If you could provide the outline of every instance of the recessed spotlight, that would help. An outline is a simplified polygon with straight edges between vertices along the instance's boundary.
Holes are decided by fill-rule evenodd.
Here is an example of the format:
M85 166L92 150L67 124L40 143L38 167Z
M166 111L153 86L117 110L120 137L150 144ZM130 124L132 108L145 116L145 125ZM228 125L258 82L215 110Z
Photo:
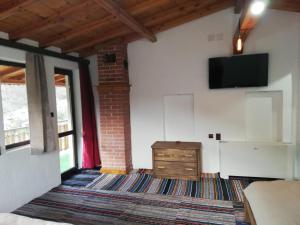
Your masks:
M259 15L265 10L266 4L264 1L260 0L256 0L251 4L250 9L251 13L254 15Z

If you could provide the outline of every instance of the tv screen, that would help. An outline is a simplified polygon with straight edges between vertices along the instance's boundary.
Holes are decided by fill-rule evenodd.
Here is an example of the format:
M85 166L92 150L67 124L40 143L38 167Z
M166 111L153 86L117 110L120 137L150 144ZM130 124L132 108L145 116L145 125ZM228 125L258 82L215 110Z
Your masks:
M254 54L252 55L244 55L227 57L209 58L209 88L212 89L224 88L245 87L251 87L268 86L268 54Z

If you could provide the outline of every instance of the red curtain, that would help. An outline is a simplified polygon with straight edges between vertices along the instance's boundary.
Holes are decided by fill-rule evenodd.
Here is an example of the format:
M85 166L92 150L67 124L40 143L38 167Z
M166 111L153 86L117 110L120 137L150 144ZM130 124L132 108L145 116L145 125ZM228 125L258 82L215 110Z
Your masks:
M82 107L83 143L83 157L82 168L94 168L100 165L100 159L98 143L97 132L96 120L95 111L94 99L89 70L88 64L84 63L79 64L80 76L81 100Z

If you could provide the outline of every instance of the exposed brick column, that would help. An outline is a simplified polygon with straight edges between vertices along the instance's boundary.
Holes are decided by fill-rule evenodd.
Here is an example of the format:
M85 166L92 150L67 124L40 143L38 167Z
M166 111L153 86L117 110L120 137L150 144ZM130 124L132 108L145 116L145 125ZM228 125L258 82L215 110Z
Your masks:
M102 165L101 173L110 173L123 174L127 173L132 169L131 150L131 139L130 116L130 103L129 94L130 90L128 72L124 62L127 61L127 45L123 44L119 44L100 49L97 56L98 60L99 82L100 115L100 153ZM106 62L106 54L115 54L116 58L116 62Z

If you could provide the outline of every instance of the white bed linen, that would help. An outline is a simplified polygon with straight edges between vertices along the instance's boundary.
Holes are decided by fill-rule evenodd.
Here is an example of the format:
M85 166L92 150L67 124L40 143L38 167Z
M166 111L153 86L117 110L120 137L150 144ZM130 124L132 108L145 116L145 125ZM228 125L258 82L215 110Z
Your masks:
M249 185L244 191L246 197L250 205L256 221L257 225L300 225L300 181L274 181L270 182L255 182Z
M47 221L38 219L34 219L27 217L13 214L9 213L0 213L0 225L69 225L71 224L64 223L60 223Z

